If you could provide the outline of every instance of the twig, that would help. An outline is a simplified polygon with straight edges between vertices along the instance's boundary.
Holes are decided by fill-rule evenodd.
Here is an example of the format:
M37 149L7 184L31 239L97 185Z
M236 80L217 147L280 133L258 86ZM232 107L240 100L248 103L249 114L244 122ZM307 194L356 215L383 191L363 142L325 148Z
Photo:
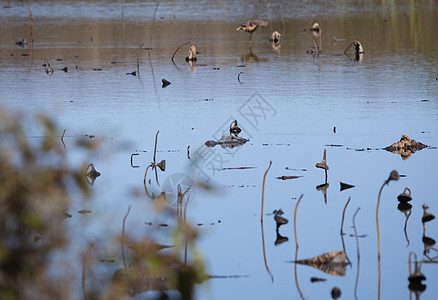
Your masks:
M133 156L137 156L140 154L138 153L134 153L130 155L132 156L130 158L131 166L133 168L138 168L140 167L136 165L135 167L133 164Z
M130 212L130 205L126 214L123 219L122 233L121 242L121 246L122 256L124 268L128 267L126 265L124 250L125 234L125 223L128 216Z
M187 42L186 42L180 45L175 51L171 58L171 59L174 64L174 58L179 49L183 47L183 46L193 42L189 41Z
M263 224L263 218L264 202L264 196L265 182L266 176L268 172L269 171L272 164L272 161L270 161L269 167L267 169L264 175L263 180L262 191L262 195L261 212L261 221Z

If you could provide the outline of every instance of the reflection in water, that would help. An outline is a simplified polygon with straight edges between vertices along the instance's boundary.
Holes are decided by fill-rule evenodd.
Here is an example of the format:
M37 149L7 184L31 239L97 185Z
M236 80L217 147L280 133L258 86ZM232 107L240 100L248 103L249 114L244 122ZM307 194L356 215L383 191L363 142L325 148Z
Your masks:
M348 257L345 246L344 237L343 227L345 215L346 210L349 203L350 203L351 198L350 196L344 207L342 215L341 224L341 228L340 233L343 249L343 250L346 254L348 263L351 265L351 262Z
M346 267L348 264L346 252L338 250L339 251L332 251L307 259L294 261L294 263L302 264L316 268L328 274L338 276L345 276L346 272Z
M410 242L407 233L407 223L412 211L411 212L412 205L408 203L408 202L412 200L411 194L411 190L407 187L405 187L404 191L397 198L399 202L397 209L403 213L405 213L404 214L406 218L404 228L405 237L407 241L407 247L409 246Z
M360 63L362 62L364 51L362 44L357 40L356 40L353 42L345 49L344 54L351 60L353 60L349 55L348 52L349 48L353 45L355 46L354 49L355 49L354 53L354 61Z
M85 178L88 184L93 185L97 177L98 177L102 174L101 173L97 171L92 163L90 163L85 170Z
M419 263L417 260L417 256L416 256L415 252L410 252L409 255L409 275L408 279L409 281L410 299L412 294L412 291L415 295L417 300L420 299L420 295L426 290L426 285L421 282L424 280L426 280L426 278L422 272L421 273L422 262ZM412 264L411 259L412 253L415 257L414 266L414 271L412 272L411 266Z
M296 246L295 257L295 261L299 260L298 259L298 251L299 247L297 235L297 229L296 222L297 212L298 206L303 197L303 195L301 195L298 200L295 207L294 214L294 234ZM295 283L298 291L300 295L301 299L305 299L304 298L299 286L298 275L297 269L297 265L295 262L294 267L294 271Z
M329 186L329 184L327 183L326 183L316 186L316 190L321 191L323 193L324 203L327 204L327 190Z
M424 250L423 253L429 260L430 261L434 261L438 259L438 249L432 247L436 244L436 241L432 238L423 235L422 240L424 246ZM430 256L430 252L431 250L435 251L435 256L433 257Z
M423 215L422 219L423 227L423 235L425 235L426 230L425 225L426 223L431 221L435 219L435 216L427 211L429 208L430 207L425 204L422 205L423 211Z

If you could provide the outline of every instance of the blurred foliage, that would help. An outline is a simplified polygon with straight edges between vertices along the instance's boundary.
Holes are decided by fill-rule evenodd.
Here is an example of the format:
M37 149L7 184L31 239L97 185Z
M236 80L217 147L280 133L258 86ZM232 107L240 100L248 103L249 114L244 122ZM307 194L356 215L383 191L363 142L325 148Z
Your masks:
M0 109L0 299L68 299L80 295L71 271L67 266L53 266L53 254L57 251L65 251L71 242L66 223L71 216L67 211L75 197L85 197L89 195L91 185L86 183L86 164L68 163L67 151L59 135L59 131L51 120L43 116L27 116ZM173 240L173 245L159 245L150 237L143 237L138 241L123 232L116 240L120 241L122 248L122 260L115 262L123 267L116 269L112 265L106 269L106 284L96 283L93 279L102 267L97 256L86 260L91 250L99 252L99 247L92 243L84 257L82 279L83 299L120 299L128 295L133 296L150 291L158 292L159 299L169 299L176 295L178 299L192 299L194 285L209 278L203 271L203 264L199 254L195 252L195 244L198 234L181 216L175 216L179 223L169 240ZM87 151L96 151L96 141L79 139L76 146L85 147ZM103 244L114 243L114 239L106 236ZM129 210L123 221L123 227ZM172 290L178 293L167 293Z
M82 194L87 195L89 191L82 174L82 166L77 169L70 168L67 163L65 150L62 148L55 125L51 120L43 116L27 118L20 114L0 109L0 299L16 299L33 298L44 299L63 298L59 285L55 284L56 279L47 277L46 264L51 251L63 247L66 242L66 232L61 223L65 217L64 212L68 207L71 196L71 188L79 188ZM31 137L27 135L26 131L38 132L38 136Z

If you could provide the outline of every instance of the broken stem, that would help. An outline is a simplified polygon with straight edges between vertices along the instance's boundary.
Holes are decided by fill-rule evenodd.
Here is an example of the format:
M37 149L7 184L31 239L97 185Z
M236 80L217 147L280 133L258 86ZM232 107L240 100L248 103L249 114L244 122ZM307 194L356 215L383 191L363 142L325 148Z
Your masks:
M152 23L152 29L150 38L149 49L149 55L150 57L150 52L152 48L152 44L154 29L155 18L158 7L160 2L158 1L160 0L158 0L154 13Z
M264 175L263 180L262 191L262 195L261 212L261 221L263 224L263 218L264 202L264 194L265 184L266 176L268 172L269 171L272 164L272 161L270 161L270 163Z

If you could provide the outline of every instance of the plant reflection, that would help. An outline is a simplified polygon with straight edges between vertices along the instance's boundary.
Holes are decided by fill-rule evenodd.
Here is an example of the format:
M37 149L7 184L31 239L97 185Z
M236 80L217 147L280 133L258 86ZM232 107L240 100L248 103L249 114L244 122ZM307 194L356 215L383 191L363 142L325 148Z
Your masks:
M98 177L102 174L101 173L97 171L92 163L90 163L85 170L85 178L88 184L93 185L97 177Z
M409 252L409 276L408 278L409 282L410 298L412 298L412 293L414 293L416 297L417 300L420 299L420 295L426 290L426 285L421 282L424 280L426 280L426 278L422 272L421 273L422 261L418 263L417 258L415 252L411 252L410 254ZM415 257L414 266L414 271L412 272L411 264L411 259L412 253Z

